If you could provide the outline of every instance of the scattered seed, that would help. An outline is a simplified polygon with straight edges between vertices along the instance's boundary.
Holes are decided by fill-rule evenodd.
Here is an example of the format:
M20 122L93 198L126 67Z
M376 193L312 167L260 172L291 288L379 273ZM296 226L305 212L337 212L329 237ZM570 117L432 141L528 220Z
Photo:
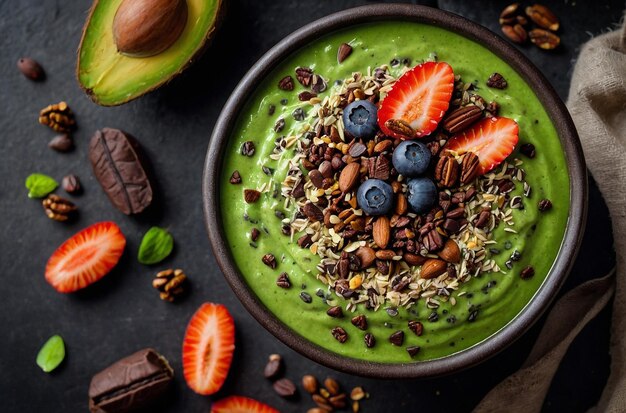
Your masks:
M306 292L302 291L299 295L302 301L303 301L308 304L312 302L312 298L311 295Z
M535 272L534 268L531 266L527 266L521 271L520 276L524 280L532 278L534 276Z
M232 174L230 178L230 183L233 184L239 184L243 181L242 180L241 176L238 170L235 170Z
M420 350L420 347L418 346L410 346L406 348L407 351L411 358L417 355Z
M403 344L404 338L404 333L402 330L398 330L390 335L389 340L392 344L396 346L400 346Z
M338 341L342 344L346 342L348 338L348 335L346 331L341 327L337 326L338 327L334 327L331 331L332 336Z
M277 286L281 288L285 288L286 289L291 287L291 283L288 275L285 271L279 275L279 276L276 282Z
M294 88L294 81L292 77L290 76L286 76L280 80L278 84L278 87L282 90L288 91L292 91Z
M368 325L367 322L365 315L356 315L358 316L354 316L351 320L351 322L353 325L361 330L367 330Z
M262 257L262 262L266 265L273 269L275 269L277 267L277 263L276 259L274 255L270 253L266 254Z
M550 210L552 207L553 206L551 201L548 199L543 199L539 201L538 205L539 211L544 212Z
M334 318L342 318L343 316L343 312L341 307L339 306L331 306L327 311L327 315Z
M408 322L408 326L410 330L416 334L417 336L421 336L423 333L423 324L420 322L416 320L409 320Z
M371 333L367 333L364 337L364 340L367 347L370 348L374 347L376 342L375 338Z
M241 148L241 154L245 156L251 157L254 155L255 151L255 146L254 142L250 141L245 141Z
M498 89L505 89L508 85L508 84L505 78L500 74L496 72L497 73L493 73L488 79L487 82L487 86L490 87Z

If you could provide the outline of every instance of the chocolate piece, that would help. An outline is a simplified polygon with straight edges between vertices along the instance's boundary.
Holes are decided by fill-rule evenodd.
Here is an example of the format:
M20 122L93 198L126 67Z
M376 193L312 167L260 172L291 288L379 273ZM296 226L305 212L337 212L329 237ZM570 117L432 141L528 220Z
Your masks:
M153 189L145 167L145 161L141 157L139 145L132 137L117 129L105 128L101 131L96 131L90 142L89 157L93 168L94 174L114 206L127 215L140 213L151 204L153 197Z
M127 357L120 360L93 376L89 390L89 408L92 413L106 413L113 412L120 413L129 412L149 405L167 390L173 378L173 371L166 359L150 347L139 351Z

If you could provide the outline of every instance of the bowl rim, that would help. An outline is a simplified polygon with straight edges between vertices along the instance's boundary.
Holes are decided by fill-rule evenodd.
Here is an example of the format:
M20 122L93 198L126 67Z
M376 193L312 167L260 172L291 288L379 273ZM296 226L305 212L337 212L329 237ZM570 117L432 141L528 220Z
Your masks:
M214 255L229 285L247 310L260 324L286 345L312 360L331 368L356 375L378 378L416 378L433 377L457 372L475 365L495 355L525 333L547 309L566 279L573 264L582 240L587 213L587 176L583 153L575 127L565 105L547 80L531 61L503 39L486 28L463 17L449 12L425 6L406 4L374 4L349 9L329 15L304 26L283 39L260 58L240 81L223 108L212 133L205 161L203 179L203 205L206 227ZM546 278L528 304L507 324L491 336L467 349L438 359L405 363L382 363L350 358L327 350L309 341L284 324L262 304L240 275L226 242L222 223L219 191L224 149L241 110L258 85L258 81L264 78L290 54L323 35L356 25L379 21L394 20L430 24L457 33L486 47L508 63L533 89L553 123L563 147L570 176L570 210L562 243L556 258Z

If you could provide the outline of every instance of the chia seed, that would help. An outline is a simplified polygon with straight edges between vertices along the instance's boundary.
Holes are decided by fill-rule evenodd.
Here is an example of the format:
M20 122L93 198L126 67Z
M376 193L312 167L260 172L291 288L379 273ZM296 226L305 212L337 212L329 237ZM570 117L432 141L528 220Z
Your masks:
M288 99L284 98L280 100L280 104L283 105L283 106L288 104Z
M439 320L439 316L438 313L434 312L432 312L428 317L428 321L431 322L437 322Z
M511 242L507 240L504 245L505 249L510 250L512 248L512 244Z

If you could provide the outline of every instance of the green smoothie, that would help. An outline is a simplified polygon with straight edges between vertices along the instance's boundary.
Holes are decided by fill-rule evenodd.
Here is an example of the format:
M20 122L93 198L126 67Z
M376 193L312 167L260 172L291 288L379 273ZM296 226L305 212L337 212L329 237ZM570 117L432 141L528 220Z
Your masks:
M239 117L226 150L221 181L221 212L228 244L240 273L260 300L277 318L306 339L333 352L352 358L378 362L402 363L440 358L468 348L486 339L509 323L529 302L544 281L560 248L569 212L569 181L565 159L555 128L533 91L513 69L483 46L449 31L428 25L405 22L379 22L354 27L328 35L306 46L289 57L258 85ZM492 232L495 243L488 246L485 259L494 260L501 271L484 273L459 286L438 308L428 308L421 299L408 309L399 306L397 315L383 304L376 312L359 305L354 313L346 310L346 302L316 278L320 258L296 243L297 237L283 235L281 218L294 216L294 207L285 208L280 187L288 172L288 162L294 155L293 148L283 152L279 159L270 158L279 136L301 136L310 122L310 113L300 122L291 115L298 107L310 112L311 106L298 101L298 93L307 90L296 81L294 91L281 90L276 86L284 76L293 74L296 67L309 67L327 79L328 89L319 95L321 99L332 94L335 81L342 81L354 72L366 72L394 60L411 59L411 67L434 54L441 61L449 63L465 82L472 82L487 102L494 100L500 104L500 114L518 121L520 142L507 161L522 160L530 193L518 183L510 196L521 196L524 208L511 210L514 232L506 232L502 223ZM356 314L366 314L369 332L376 337L377 344L369 349L364 343L364 332L351 325L350 318ZM343 306L345 316L341 319L331 318L325 313L330 306L317 294L331 294L337 305ZM509 86L502 90L486 87L485 81L494 72L502 73ZM260 200L252 204L244 203L243 188L263 188ZM337 47L344 42L353 46L352 54L341 64L337 64ZM344 343L335 340L329 331L339 325L349 333L349 339ZM519 146L531 142L536 148L536 156L530 160L519 153ZM407 321L416 319L423 323L424 333L419 337L407 329ZM391 346L388 337L397 330L406 332L403 346ZM292 285L290 289L277 288L276 281L281 272L288 272ZM256 148L253 156L243 156L240 149L245 141L252 141ZM276 257L277 267L273 269L263 264L262 257L269 252ZM543 198L552 200L553 208L541 213L536 204ZM535 275L529 279L521 279L520 272L529 265L535 269ZM228 183L234 170L238 170L243 180L239 185ZM406 346L420 346L420 351L413 359L407 355ZM273 129L278 118L285 118L285 127L278 133ZM261 230L258 239L253 242L250 235L253 228ZM401 65L388 68L391 74L400 75ZM309 304L301 298L301 291L313 297Z

